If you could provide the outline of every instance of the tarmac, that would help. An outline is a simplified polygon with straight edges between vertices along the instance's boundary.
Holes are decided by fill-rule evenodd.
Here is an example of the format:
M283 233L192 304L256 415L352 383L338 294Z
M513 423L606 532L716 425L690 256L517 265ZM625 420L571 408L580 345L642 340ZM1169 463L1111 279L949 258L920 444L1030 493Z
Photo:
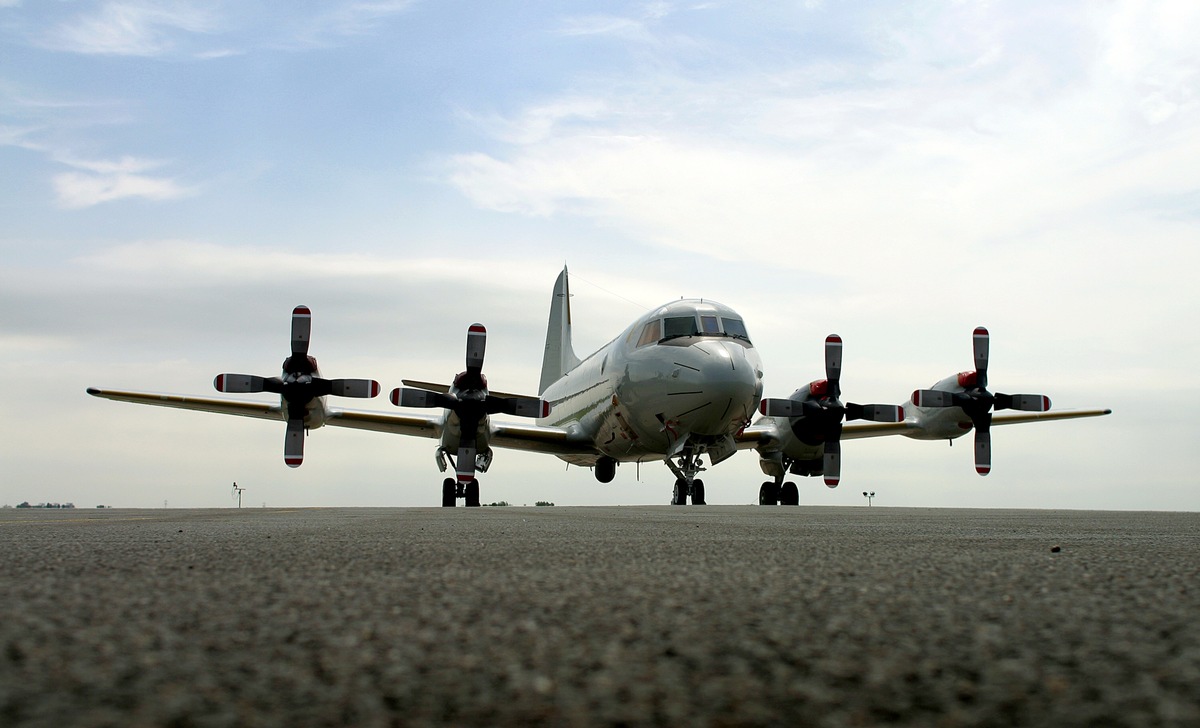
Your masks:
M1200 513L725 506L618 508L519 507L382 509L0 510L0 726L733 726L1198 726L1200 715Z

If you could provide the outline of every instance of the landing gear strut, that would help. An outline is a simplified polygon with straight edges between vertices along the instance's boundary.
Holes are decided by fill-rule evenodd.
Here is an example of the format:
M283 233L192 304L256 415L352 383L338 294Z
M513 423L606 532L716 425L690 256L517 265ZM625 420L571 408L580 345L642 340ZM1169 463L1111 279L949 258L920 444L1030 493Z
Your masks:
M669 458L665 461L668 466L677 477L671 503L675 505L686 505L688 496L691 496L693 505L706 505L703 481L695 477L701 472L705 470L701 463L700 451L690 446L683 449L682 453L673 459Z

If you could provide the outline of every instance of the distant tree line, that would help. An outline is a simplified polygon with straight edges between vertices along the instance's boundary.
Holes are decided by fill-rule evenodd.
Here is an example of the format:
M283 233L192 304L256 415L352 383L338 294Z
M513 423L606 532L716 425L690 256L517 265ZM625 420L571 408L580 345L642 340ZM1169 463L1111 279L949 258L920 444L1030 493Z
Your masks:
M40 503L36 505L32 505L27 501L17 504L16 508L39 508L62 509L72 509L76 507L73 503Z

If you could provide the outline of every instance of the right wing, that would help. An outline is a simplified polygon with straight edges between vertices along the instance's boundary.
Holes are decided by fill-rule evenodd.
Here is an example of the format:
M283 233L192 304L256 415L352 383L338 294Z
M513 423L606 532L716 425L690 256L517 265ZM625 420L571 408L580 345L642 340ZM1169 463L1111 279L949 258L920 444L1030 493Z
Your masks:
M497 422L492 420L490 443L497 447L558 455L598 456L598 452L590 439L584 433L557 427ZM88 388L88 394L117 401L264 419L286 421L286 414L278 404L223 400L197 397ZM394 414L349 410L329 409L324 425L436 439L442 435L443 419L440 415Z
M286 420L286 415L278 404L224 400L176 395L158 394L99 389L89 387L86 392L93 396L127 402L180 409L186 409L272 420Z

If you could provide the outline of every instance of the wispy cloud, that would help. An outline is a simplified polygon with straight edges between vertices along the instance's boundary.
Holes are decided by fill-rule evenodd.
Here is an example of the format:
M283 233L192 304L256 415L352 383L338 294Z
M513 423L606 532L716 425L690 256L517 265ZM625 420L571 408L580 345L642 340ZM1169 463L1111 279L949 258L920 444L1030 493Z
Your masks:
M410 11L420 0L377 0L372 2L357 1L326 4L320 12L289 24L293 29L284 43L304 47L323 47L338 44L344 37L366 35L376 32L391 18Z
M214 14L203 6L186 2L155 3L145 2L115 2L107 2L94 12L78 16L52 29L43 36L41 44L52 49L91 55L156 56L171 50L175 46L177 34L207 33L215 29L216 23Z
M162 162L126 157L116 161L62 158L58 160L81 171L64 172L54 176L54 185L60 206L70 209L86 208L107 202L130 198L140 198L157 201L178 199L196 194L196 190L180 184L172 178L152 176L145 173L162 166Z

